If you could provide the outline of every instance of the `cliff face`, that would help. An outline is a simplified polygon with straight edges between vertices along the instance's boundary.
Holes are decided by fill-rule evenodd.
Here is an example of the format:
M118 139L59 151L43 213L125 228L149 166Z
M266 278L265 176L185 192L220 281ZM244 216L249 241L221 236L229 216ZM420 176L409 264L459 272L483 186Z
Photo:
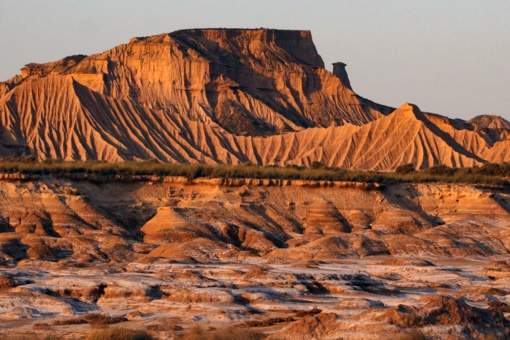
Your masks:
M408 329L421 331L430 339L478 339L490 333L503 340L510 330L510 323L502 312L507 308L510 273L510 191L506 189L482 189L467 185L415 184L396 184L383 187L359 183L312 181L306 186L300 181L229 180L204 179L190 183L184 178L172 177L169 181L141 182L112 181L100 183L47 176L25 181L0 179L0 337L27 339L36 329L38 338L55 337L81 338L92 328L84 322L98 316L117 318L125 329L147 328L161 339L169 338L197 325L197 319L217 329L239 328L260 331L262 324L269 339L350 339L397 338ZM466 296L477 308L466 305ZM238 336L243 340L256 337ZM315 316L322 322L312 322Z
M324 63L315 48L309 31L260 30L187 30L145 38L132 38L129 44L119 46L103 53L84 58L80 56L67 58L63 61L45 64L29 64L23 70L24 78L45 77L51 74L71 77L77 82L97 92L116 99L124 99L151 109L180 114L185 117L210 124L215 123L236 134L263 134L268 132L289 131L316 126L342 125L346 122L357 124L365 123L381 116L381 111L389 114L388 108L376 105L367 105L351 91L343 87L338 79L324 69ZM234 115L233 119L226 119L225 115Z
M118 161L156 158L168 162L239 163L249 161L259 164L309 164L315 161L348 168L388 170L409 161L422 167L443 163L453 166L480 164L485 154L492 159L500 159L497 153L490 151L494 144L507 138L505 127L467 123L468 128L459 127L444 117L425 116L402 123L399 113L389 115L393 110L360 97L353 92L343 63L335 63L335 73L327 72L308 31L204 29L179 31L150 37L134 38L128 43L92 56L75 55L52 63L26 65L20 75L0 84L0 154L5 156L27 154L34 155L41 159L51 158Z

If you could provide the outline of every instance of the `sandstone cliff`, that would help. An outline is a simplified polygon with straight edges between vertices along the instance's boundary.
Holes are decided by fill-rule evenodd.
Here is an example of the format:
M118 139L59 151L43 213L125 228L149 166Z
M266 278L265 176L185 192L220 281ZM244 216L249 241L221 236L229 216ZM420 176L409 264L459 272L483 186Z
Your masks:
M165 162L241 163L249 161L258 164L292 164L307 165L315 161L351 169L367 169L390 170L411 161L421 168L442 163L451 166L470 166L486 161L504 162L509 160L505 152L510 130L505 122L492 117L465 122L430 114L424 115L417 109L402 108L392 113L393 109L364 99L353 92L343 63L335 63L334 73L327 72L308 31L206 29L181 31L149 37L134 38L128 43L92 56L77 55L46 64L27 64L18 75L0 85L0 155L35 155L38 159L57 158L68 160L101 160L112 161L158 159Z
M127 100L157 111L161 110L208 123L214 122L234 133L287 131L307 127L349 123L361 124L381 116L381 111L388 114L389 108L364 101L343 85L339 78L324 70L324 65L314 46L309 31L259 30L188 30L144 38L133 38L129 43L90 57L78 56L69 57L57 62L42 64L29 64L21 71L24 80L35 80L51 75L70 78L94 91L112 98ZM8 83L17 85L22 81L18 78ZM248 127L254 123L258 124L256 132Z

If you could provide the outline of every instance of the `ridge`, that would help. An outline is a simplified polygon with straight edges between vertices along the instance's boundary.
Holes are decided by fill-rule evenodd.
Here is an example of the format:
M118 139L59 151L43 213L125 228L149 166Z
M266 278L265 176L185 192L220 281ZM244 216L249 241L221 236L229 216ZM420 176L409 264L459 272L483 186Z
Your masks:
M262 165L310 165L316 162L348 169L391 170L402 164L413 163L419 168L442 164L453 166L479 165L488 160L502 160L497 151L506 147L510 129L501 129L488 123L465 122L423 112L414 104L406 103L395 109L366 100L353 91L343 63L335 63L334 72L326 71L308 30L250 29L189 29L147 37L132 38L130 42L91 56L78 55L43 64L26 64L21 73L0 85L0 156L33 156L39 159L58 158L66 160L104 160L112 162L155 159L172 163L236 164L247 162Z

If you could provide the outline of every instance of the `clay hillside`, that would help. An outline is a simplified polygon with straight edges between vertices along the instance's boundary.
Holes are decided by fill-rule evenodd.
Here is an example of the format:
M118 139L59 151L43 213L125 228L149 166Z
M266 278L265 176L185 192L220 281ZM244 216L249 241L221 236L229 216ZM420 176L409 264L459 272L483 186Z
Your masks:
M333 73L326 70L309 31L218 29L196 29L133 39L128 43L92 56L79 55L44 64L27 64L18 75L0 84L0 156L33 156L42 159L125 161L155 159L172 163L236 164L250 162L255 164L306 165L316 162L348 169L391 170L402 164L413 163L419 168L442 164L454 167L479 165L485 162L510 162L510 124L500 117L482 116L469 121L453 120L437 115L423 113L414 105L406 104L396 109L374 103L353 92L343 63L334 63Z

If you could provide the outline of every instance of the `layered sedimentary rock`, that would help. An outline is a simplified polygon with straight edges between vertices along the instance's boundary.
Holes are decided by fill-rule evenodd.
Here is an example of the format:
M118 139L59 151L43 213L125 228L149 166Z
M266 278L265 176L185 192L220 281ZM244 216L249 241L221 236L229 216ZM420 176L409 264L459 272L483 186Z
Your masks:
M128 100L155 110L161 110L208 123L214 122L234 133L287 131L312 126L326 126L348 122L359 124L381 117L381 111L388 113L389 108L364 101L342 85L341 80L325 70L323 62L316 50L309 31L262 30L189 30L143 38L132 38L129 44L122 45L98 55L69 57L61 61L47 64L28 64L22 71L23 80L28 81L52 75L70 78L94 91L116 99ZM248 125L259 124L257 131L243 130L243 123ZM20 81L19 77L7 83L18 85Z
M0 336L15 338L58 336L72 338L83 336L102 323L118 323L114 327L148 331L158 339L173 338L200 326L204 337L212 331L230 326L277 339L397 338L406 334L431 338L463 339L491 336L504 339L510 332L508 316L510 272L510 193L504 188L487 189L466 185L432 184L394 184L387 187L343 182L280 182L240 180L227 182L205 179L191 183L182 178L143 182L92 182L49 177L42 177L33 181L0 180Z
M466 122L429 114L422 115L417 108L406 105L392 113L393 109L364 99L353 92L343 63L335 63L333 73L325 70L323 62L314 45L309 31L209 29L180 31L150 37L134 38L128 43L92 56L77 55L46 64L27 64L18 75L0 85L0 156L31 155L39 159L56 158L67 160L100 160L113 161L158 159L165 162L241 163L249 161L258 164L292 164L307 165L316 161L351 169L367 169L390 170L409 161L422 168L442 163L451 166L470 166L486 161L502 162L510 160L506 154L509 123L500 118L485 116Z

